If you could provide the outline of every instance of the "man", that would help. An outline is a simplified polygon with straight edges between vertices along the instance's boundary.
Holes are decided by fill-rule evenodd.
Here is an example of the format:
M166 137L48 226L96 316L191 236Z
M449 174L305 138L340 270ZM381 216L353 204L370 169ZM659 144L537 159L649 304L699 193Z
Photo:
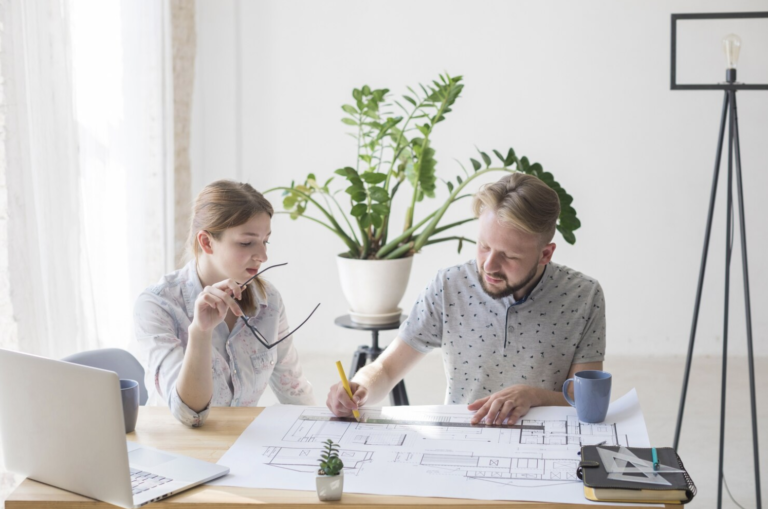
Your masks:
M479 218L477 258L460 265L440 270L419 297L406 322L401 325L398 336L375 362L360 370L350 383L354 398L349 398L341 384L332 385L327 400L327 407L337 416L347 416L364 404L379 402L432 348L441 348L448 381L445 404L469 404L468 409L476 411L471 423L513 424L535 406L567 404L561 392L564 381L582 370L602 370L605 347L605 309L603 292L597 281L571 269L551 262L556 246L552 241L560 211L559 199L556 193L538 178L520 173L514 173L480 189L473 198L474 215Z

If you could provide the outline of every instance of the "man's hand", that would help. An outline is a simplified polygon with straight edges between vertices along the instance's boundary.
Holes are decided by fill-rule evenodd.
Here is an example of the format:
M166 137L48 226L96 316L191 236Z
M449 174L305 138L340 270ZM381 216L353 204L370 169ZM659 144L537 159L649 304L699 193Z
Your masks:
M477 410L471 420L471 424L478 424L484 419L486 424L502 425L506 420L508 425L512 425L529 411L532 406L536 406L535 389L525 385L514 385L467 405L469 410Z
M350 399L342 383L340 382L331 387L327 399L326 404L333 414L339 417L345 417L353 415L353 410L357 410L365 403L368 398L368 390L363 386L354 382L349 382L350 388L354 399Z

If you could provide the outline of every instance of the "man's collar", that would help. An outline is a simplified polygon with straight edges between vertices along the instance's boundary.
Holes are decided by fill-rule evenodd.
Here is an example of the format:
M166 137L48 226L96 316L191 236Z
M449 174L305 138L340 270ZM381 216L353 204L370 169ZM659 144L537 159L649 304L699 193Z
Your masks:
M514 303L521 304L527 301L535 292L539 292L543 290L544 283L547 270L549 264L545 265L541 275L540 275L538 280L528 293L519 300Z

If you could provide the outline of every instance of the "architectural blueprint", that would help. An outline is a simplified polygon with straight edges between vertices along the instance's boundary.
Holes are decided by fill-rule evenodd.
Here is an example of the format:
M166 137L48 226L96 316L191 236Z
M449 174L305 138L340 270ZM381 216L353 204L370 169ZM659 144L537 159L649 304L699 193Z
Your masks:
M329 438L340 445L340 456L344 463L345 491L358 493L554 502L589 503L583 496L583 485L575 476L581 446L595 444L649 447L648 436L636 394L634 390L611 404L606 421L599 424L580 423L572 407L536 407L513 426L473 426L468 423L473 413L464 406L423 406L362 409L362 422L334 417L326 408L317 407L281 406L268 407L252 423L218 463L230 467L231 474L211 483L221 485L302 490L313 490L322 443Z

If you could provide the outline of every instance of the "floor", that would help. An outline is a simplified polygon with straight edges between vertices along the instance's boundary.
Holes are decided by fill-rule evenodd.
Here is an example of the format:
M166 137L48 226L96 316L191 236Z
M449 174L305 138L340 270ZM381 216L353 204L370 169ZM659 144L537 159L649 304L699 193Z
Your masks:
M679 452L698 489L698 495L687 507L694 509L716 507L719 427L720 419L720 376L721 362L719 358L697 357L693 363ZM612 395L615 399L634 387L638 392L652 444L663 446L672 446L685 362L685 358L612 358L605 363L605 369L614 375ZM729 361L728 372L726 435L724 469L726 482L734 498L744 508L756 507L747 363L745 358L734 358ZM428 355L417 369L405 379L411 405L442 403L445 384L439 352ZM761 472L762 501L768 502L768 358L758 358L755 363ZM338 381L334 363L339 355L330 353L303 359L305 373L314 384L317 404L324 404L328 387ZM20 481L18 477L3 471L0 463L0 509L6 497ZM723 490L723 508L738 508ZM261 404L268 405L277 402L271 392L262 399ZM351 359L341 359L346 365Z

